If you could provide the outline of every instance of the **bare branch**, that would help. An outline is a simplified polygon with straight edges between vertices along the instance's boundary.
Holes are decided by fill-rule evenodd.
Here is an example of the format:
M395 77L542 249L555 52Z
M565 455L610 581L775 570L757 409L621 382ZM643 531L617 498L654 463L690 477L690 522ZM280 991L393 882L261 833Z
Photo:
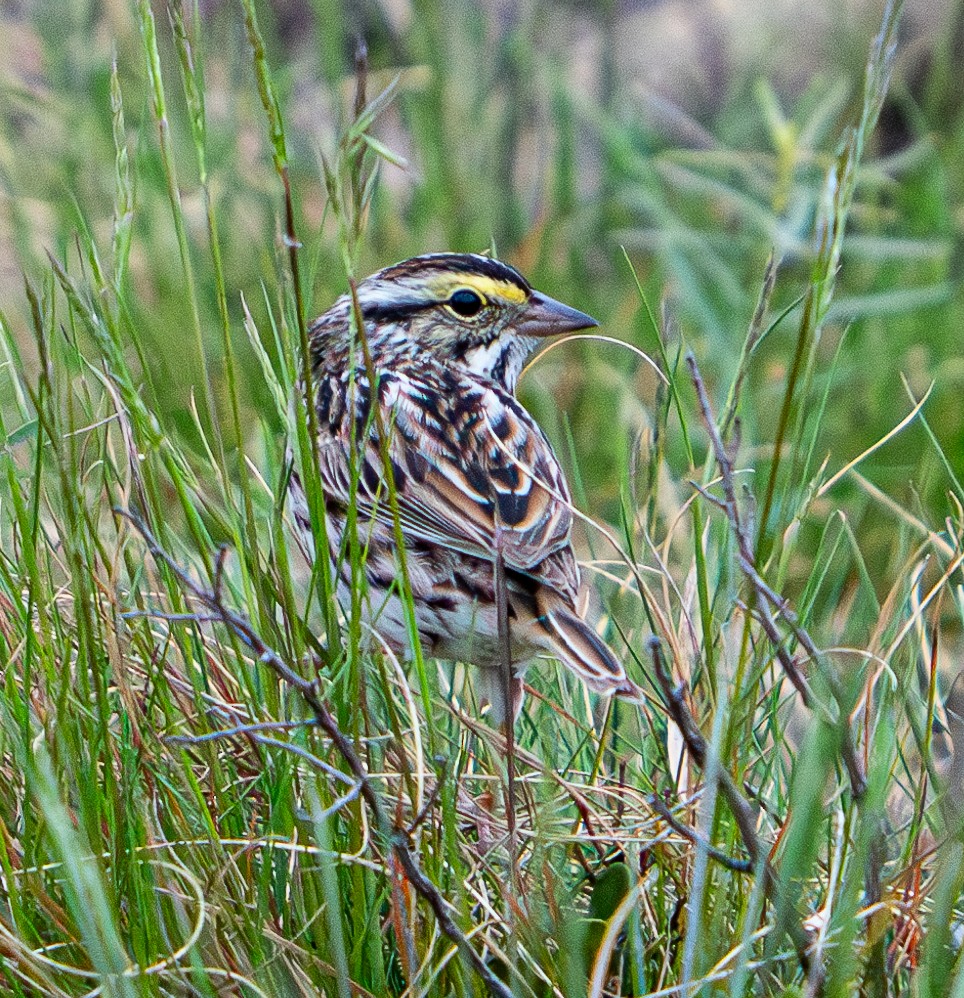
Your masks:
M783 908L785 901L785 889L756 831L756 813L750 802L742 793L726 768L717 765L716 770L719 790L732 813L745 848L751 859L753 869L762 868L766 895L779 908ZM688 751L701 770L707 771L707 743L686 703L686 686L675 683L663 655L660 640L654 636L650 638L648 644L653 662L655 678L665 700L668 712L681 734ZM786 925L786 930L796 950L798 960L805 975L813 970L808 952L806 935L798 922L791 922Z
M652 795L649 799L650 806L679 834L695 845L705 850L708 856L734 872L751 873L755 870L752 861L737 859L728 855L704 839L692 828L680 822L665 803L657 795Z
M354 777L359 791L407 879L432 910L441 931L453 942L485 984L490 994L499 998L514 998L511 989L497 978L452 918L445 900L438 888L422 871L413 852L410 837L406 830L390 821L378 791L349 738L342 732L330 711L318 694L316 685L295 672L279 655L265 643L248 619L225 605L218 593L205 589L160 546L143 520L132 511L115 508L115 512L129 521L142 537L153 557L172 571L184 589L209 611L212 617L230 630L249 647L258 659L301 695L314 716L316 722L328 736Z
M774 615L774 610L783 619L815 665L820 666L820 654L812 638L790 611L786 601L765 582L758 571L750 532L742 517L736 498L734 479L733 448L726 448L714 418L705 385L693 355L689 353L686 358L694 385L704 426L708 434L720 472L724 511L738 545L740 568L755 594L755 612L784 671L810 710L819 710L821 706L799 666L787 647ZM841 716L837 720L841 742L841 751L855 801L861 800L866 791L866 776L850 730L844 696L838 679L831 668L822 668L822 674L826 677ZM828 723L834 724L833 719L825 714Z

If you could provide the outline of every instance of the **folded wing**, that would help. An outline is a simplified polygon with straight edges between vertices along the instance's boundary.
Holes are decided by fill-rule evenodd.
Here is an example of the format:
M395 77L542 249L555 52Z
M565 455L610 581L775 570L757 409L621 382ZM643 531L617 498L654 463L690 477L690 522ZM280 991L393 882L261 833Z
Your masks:
M572 605L579 586L578 570L569 545L572 520L570 496L559 464L542 432L515 397L493 384L466 379L451 371L438 370L415 381L402 372L383 373L378 391L382 420L389 438L389 453L395 481L400 525L405 538L441 544L493 563L499 550L506 568L554 589ZM364 379L359 377L342 391L356 393L355 403L318 409L322 423L321 472L327 495L347 504L352 492L346 420L352 415L358 444L357 501L359 512L391 526L394 522L385 481L383 457ZM330 420L336 408L341 419Z

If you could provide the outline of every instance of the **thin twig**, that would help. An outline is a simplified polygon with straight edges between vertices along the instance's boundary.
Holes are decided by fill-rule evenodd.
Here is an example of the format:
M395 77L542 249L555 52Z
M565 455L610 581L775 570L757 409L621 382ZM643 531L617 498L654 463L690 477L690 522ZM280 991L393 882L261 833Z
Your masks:
M423 806L406 829L406 833L411 837L427 818L438 802L447 776L447 760L443 760L440 773Z
M215 741L224 740L241 735L248 735L263 731L288 731L314 725L313 721L274 721L243 724L201 735L175 735L164 737L163 742L170 745L184 745L193 746ZM335 770L341 778L348 779L345 774ZM214 621L214 617L207 617L207 621Z
M730 856L707 841L692 828L680 822L665 803L657 795L652 795L649 799L649 804L672 829L695 845L705 850L708 856L732 871L743 873L753 873L755 868L752 861L738 859Z
M693 355L689 353L686 358L696 392L703 424L708 434L720 472L724 511L738 545L740 568L756 596L754 610L786 675L797 690L808 709L815 711L820 705L798 664L788 649L773 612L780 615L814 664L821 667L820 654L812 638L790 610L786 600L766 583L757 569L752 537L737 502L734 481L734 454L739 441L726 448L715 421L705 385ZM866 791L866 777L848 723L849 717L840 683L831 668L822 669L839 710L838 728L841 741L841 752L855 802L860 802ZM736 431L739 425L737 420L734 425ZM828 723L834 722L827 716Z
M185 590L210 611L212 615L249 647L259 660L302 696L318 724L328 736L356 780L363 798L410 884L432 909L440 929L458 948L486 986L490 994L499 998L514 998L511 989L497 978L452 918L445 899L437 887L422 871L413 852L410 837L404 828L390 821L378 792L352 742L341 730L327 706L319 696L316 685L293 670L261 637L247 618L226 606L215 593L204 588L160 546L143 520L130 510L115 508L115 513L127 519L142 537L154 559L168 566Z
M745 848L751 859L753 869L762 868L766 895L780 910L783 906L785 891L781 880L772 865L756 831L756 815L753 807L742 793L726 768L717 765L716 770L720 792L732 813ZM654 668L654 674L665 701L668 713L678 728L689 753L701 770L707 770L707 743L685 701L686 688L684 684L676 684L671 675L658 638L653 635L648 642ZM808 942L802 927L794 921L786 925L786 931L796 949L798 961L805 974L813 972L811 959L807 951Z

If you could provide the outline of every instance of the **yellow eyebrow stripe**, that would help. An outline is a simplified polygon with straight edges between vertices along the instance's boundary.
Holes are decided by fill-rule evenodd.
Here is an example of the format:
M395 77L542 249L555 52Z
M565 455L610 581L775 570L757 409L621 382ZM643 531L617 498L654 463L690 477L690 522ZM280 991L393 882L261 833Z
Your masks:
M477 292L486 300L499 300L508 301L515 304L523 304L527 298L526 292L515 284L507 281L498 280L481 275L466 273L452 273L445 275L438 283L437 289L432 289L437 293L439 298L445 299L454 291L459 288L469 288Z

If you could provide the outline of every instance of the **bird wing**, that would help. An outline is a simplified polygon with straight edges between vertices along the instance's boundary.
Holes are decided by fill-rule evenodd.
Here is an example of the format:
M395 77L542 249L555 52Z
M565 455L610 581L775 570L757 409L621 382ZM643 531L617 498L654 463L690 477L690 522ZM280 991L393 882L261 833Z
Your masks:
M490 382L469 379L450 371L436 370L431 377L414 378L402 372L385 373L380 378L378 394L382 420L387 432L401 529L406 539L437 543L493 563L500 551L505 567L555 589L572 604L579 588L578 569L570 547L571 501L563 473L547 439L520 403L509 393ZM352 501L348 465L349 431L346 414L354 411L356 439L365 443L359 450L359 472L355 499L359 512L388 525L395 523L384 479L384 464L375 419L370 417L367 384L361 376L355 380L356 405L343 405L344 420L322 439L321 475L327 494L345 503Z

